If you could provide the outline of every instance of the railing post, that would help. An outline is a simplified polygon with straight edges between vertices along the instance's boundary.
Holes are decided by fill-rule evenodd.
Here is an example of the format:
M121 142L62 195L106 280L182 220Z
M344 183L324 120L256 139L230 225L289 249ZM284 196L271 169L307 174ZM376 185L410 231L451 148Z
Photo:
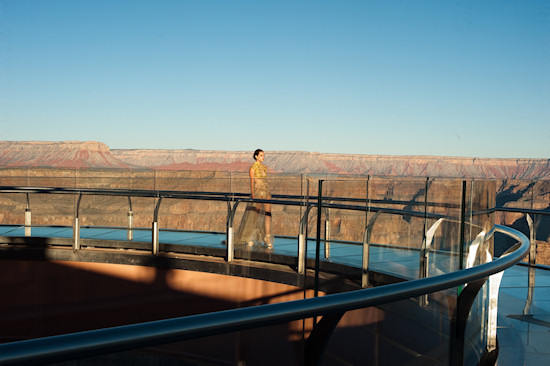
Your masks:
M534 266L536 263L536 248L535 231L534 224L533 220L529 214L526 214L526 218L528 225L530 234L529 238L530 238L529 262L529 266Z
M497 348L497 326L498 304L498 298L500 285L503 275L503 271L502 271L489 277L489 301L488 318L487 341L487 352L494 352Z
M460 215L460 221L459 238L458 242L459 246L459 260L458 267L461 271L464 267L465 235L465 227L466 205L466 182L464 179L462 182L461 200Z
M368 222L365 228L365 232L363 237L362 266L362 287L367 288L369 284L369 273L370 251L370 241L373 227L378 217L382 211L377 211L371 218Z
M303 216L300 221L299 233L298 238L298 274L305 274L306 269L307 253L307 247L306 243L307 239L307 229L308 216L311 206L307 206Z
M437 230L443 221L443 218L440 218L428 229L425 235L422 245L420 253L420 265L419 278L425 278L429 276L429 253L432 245L433 239Z
M330 215L329 209L327 206L326 210L325 229L325 251L324 253L325 259L331 258L330 257Z
M536 268L532 266L529 266L528 271L528 289L526 301L523 311L524 316L525 315L529 315L530 313L530 309L532 305L534 292L535 288L535 280Z
M240 203L240 201L236 201L232 208L229 201L227 202L228 208L226 225L227 227L226 233L227 253L227 262L232 263L234 259L234 218L238 204Z
M226 259L228 263L232 263L234 259L234 216L236 207L239 202L235 203L234 207L231 207L231 201L227 201L227 208L226 231L226 238L227 250ZM234 198L232 183L233 181L232 174L230 171L229 176L229 182L231 197L232 201Z
M128 196L129 208L129 210L127 214L128 220L127 240L130 241L134 240L133 239L133 214L131 198L132 197Z
M32 218L32 216L30 206L30 200L29 193L26 194L27 202L27 206L25 210L25 236L31 236Z
M498 304L498 298L500 285L503 275L502 271L489 276L488 287L489 302L487 312L487 328L486 333L487 339L486 354L490 354L495 352L497 348L497 326ZM492 256L488 249L487 234L485 231L481 231L471 244L469 250L466 268L472 268L477 258L480 262L479 264L492 262ZM504 257L508 254L506 252L500 257Z
M153 255L157 255L159 251L159 232L158 223L157 221L153 221L152 226L152 253Z
M159 233L158 218L158 214L159 208L163 197L159 197L155 207L154 214L154 216L152 226L152 254L156 256L159 252Z
M464 357L465 335L467 321L474 301L481 288L487 279L483 278L474 281L467 284L457 297L455 309L452 315L450 327L450 341L449 362L450 366L464 366Z
M427 258L424 252L425 246L428 242L427 240L428 226L428 195L429 181L429 177L427 177L425 182L424 203L424 216L423 220L424 224L423 231L423 240L420 259L420 267L419 265L420 273L419 278L427 277L427 262ZM426 271L424 271L423 266L426 268ZM426 272L426 274L423 273ZM430 243L431 245L431 240Z
M80 232L79 213L79 209L81 201L82 195L80 191L75 208L75 214L73 228L73 250L76 251L80 250Z
M419 280L420 279L429 277L429 255L435 233L442 222L444 218L440 218L435 222L425 234L420 253ZM429 295L427 294L420 297L419 302L420 306L426 307L429 303Z
M526 214L526 219L528 223L530 234L530 242L528 259L529 263L528 282L528 290L526 302L525 306L523 311L524 315L528 315L530 311L531 306L533 299L533 295L535 284L535 270L534 266L536 265L536 251L537 245L535 235L536 237L536 226L533 220L529 214Z
M316 240L315 265L314 288L314 297L318 297L319 288L320 254L321 231L322 211L323 199L322 195L323 191L323 180L320 179L318 182L317 211Z

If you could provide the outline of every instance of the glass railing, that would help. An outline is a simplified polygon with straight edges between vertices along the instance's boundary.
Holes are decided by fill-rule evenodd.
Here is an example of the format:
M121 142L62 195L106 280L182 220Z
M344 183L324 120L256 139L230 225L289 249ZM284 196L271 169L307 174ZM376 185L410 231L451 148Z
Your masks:
M210 358L210 362L259 361L272 365L289 360L284 357L287 352L284 347L277 347L277 357L271 359L247 357L246 350L240 342L253 343L252 339L280 333L282 329L299 339L305 333L291 324L304 319L315 319L311 331L307 332L299 364L333 364L335 359L348 364L399 364L410 362L430 364L466 365L478 361L487 351L475 346L480 343L471 337L476 333L464 325L470 311L469 304L486 277L492 276L511 266L527 254L529 245L527 238L520 233L506 228L498 228L518 241L520 245L507 256L496 261L476 266L469 269L432 277L373 288L288 302L218 312L72 334L68 334L0 345L0 361L6 364L19 364L56 362L93 356L93 362L140 360L162 358L165 353L174 356L175 350L181 351L190 340L201 339L210 350L216 349L217 359ZM437 311L416 306L427 293L440 302ZM440 291L467 284L459 297L451 298ZM477 317L469 322L477 327L477 332L484 329ZM99 355L126 352L103 360ZM224 352L231 351L233 344L239 352L223 356ZM274 342L263 350L273 349ZM191 343L190 347L197 349L197 343ZM140 348L156 346L154 350ZM231 337L219 338L220 334Z
M419 179L356 178L324 180L303 176L272 178L269 183L272 191L272 230L276 240L298 238L301 234L310 240L319 239L321 260L361 267L366 271L372 268L405 278L420 278L464 268L467 248L459 243L471 243L483 230L486 234L494 224L494 202L490 200L493 182L474 181ZM250 199L248 178L231 176L224 178L158 178L151 179L159 189L145 189L149 176L143 182L130 184L133 188L123 188L126 178L110 177L84 177L74 181L71 187L65 178L53 189L37 183L53 183L53 178L44 179L33 177L35 189L5 190L3 194L4 216L1 224L24 225L29 228L54 225L79 227L115 227L128 229L128 238L133 239L133 230L174 230L201 231L228 234L228 229L235 231ZM317 210L319 182L322 190L321 211ZM384 265L387 256L392 256L391 262L400 264L393 267ZM308 256L312 255L314 249L306 241ZM225 242L232 242L230 234ZM486 240L492 241L492 236L488 235ZM3 183L11 183L3 178Z
M129 172L98 176L88 172L79 172L73 176L46 177L1 177L0 200L3 215L1 224L28 228L22 236L40 236L43 228L56 226L72 228L73 250L83 250L79 241L82 229L115 228L125 233L120 240L149 242L151 255L163 252L163 232L205 232L215 234L216 244L225 251L224 259L231 263L235 258L275 262L278 256L294 257L296 273L314 278L313 285L303 285L315 290L315 296L326 297L319 285L319 276L332 271L327 265L351 267L330 281L341 281L341 289L351 289L343 283L355 285L357 289L380 285L380 275L400 281L413 281L451 275L469 268L479 268L492 261L495 236L495 182L479 180L366 178L343 178L274 176L268 182L273 197L269 200L250 200L249 179L244 175L229 174L186 177L183 173ZM421 328L431 335L418 345L412 333L410 343L398 334L383 333L402 340L403 361L423 347L422 356L437 363L451 363L458 320L467 319L462 326L461 351L466 365L479 359L486 353L494 350L494 332L496 325L491 323L494 312L494 287L498 288L498 278L484 285L481 276L471 283L459 283L402 297L398 303L389 299L379 304L382 318L394 317L413 330ZM237 245L229 245L248 202L271 203L276 249L258 258ZM338 322L331 339L337 345L340 339L349 339L349 332L358 329L375 344L381 344L378 322L364 323L347 315ZM387 363L386 348L380 346L373 362ZM148 233L140 239L134 234L139 231ZM331 285L332 292L338 292L339 285ZM301 332L309 333L309 328L302 326ZM356 308L366 314L372 310ZM403 309L415 309L409 315ZM328 348L329 355L338 351Z

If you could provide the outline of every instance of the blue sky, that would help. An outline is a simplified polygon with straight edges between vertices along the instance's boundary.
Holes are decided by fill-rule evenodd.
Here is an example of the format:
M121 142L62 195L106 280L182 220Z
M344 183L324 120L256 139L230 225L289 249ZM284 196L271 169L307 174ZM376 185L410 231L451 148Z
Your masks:
M447 1L433 0L337 1L117 0L0 0L0 140L60 141L65 140L102 141L112 148L141 148L230 150L245 151L254 149L390 155L428 155L515 158L550 158L550 1Z

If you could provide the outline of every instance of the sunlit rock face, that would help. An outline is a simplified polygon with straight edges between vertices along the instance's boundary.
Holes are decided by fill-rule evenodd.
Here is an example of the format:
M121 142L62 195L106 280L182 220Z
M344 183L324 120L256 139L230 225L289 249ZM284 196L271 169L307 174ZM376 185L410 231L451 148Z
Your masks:
M100 142L89 141L85 142L75 141L51 142L24 142L0 141L0 166L5 167L46 167L69 168L130 168L131 165L123 162L112 155L108 146Z
M281 151L267 151L265 162L273 172L297 174L333 174L356 175L454 177L504 179L538 179L550 177L550 159L498 159L424 156L400 156L345 154L327 154L311 152ZM110 150L113 156L128 164L171 170L189 169L194 170L213 170L246 171L252 160L252 152L234 151L175 150L116 150Z
M550 159L499 159L425 156L404 156L341 154L328 154L313 152L285 151L266 151L266 162L272 173L301 174L316 174L374 176L439 177L505 179L539 179L550 178ZM181 171L188 170L246 172L253 159L251 151L218 151L185 149L177 150L155 149L111 149L103 143L92 141L33 142L0 141L0 167L28 167L146 169Z
M476 178L493 180L497 206L548 209L550 205L550 159L491 159L423 156L385 156L272 151L266 151L266 164L270 168L269 182L272 193L290 195L316 194L316 179L330 175L339 178L326 185L324 194L339 197L366 197L366 175L371 176L368 195L374 199L392 198L408 201L423 199L426 177L435 178L431 191L439 185L458 183L444 178ZM74 187L249 193L248 169L253 160L251 151L235 151L112 149L100 142L22 142L0 141L0 186L17 186ZM226 231L226 202L165 199L161 205L159 217L161 227L191 230ZM87 196L81 204L82 225L125 226L127 219L127 197ZM74 210L74 197L67 195L30 195L34 225L72 225ZM386 230L374 232L372 240L380 243L421 242L423 226L396 216L380 219ZM330 230L332 239L361 241L364 231L364 215L337 210L331 211ZM273 228L276 235L297 235L298 224L302 213L298 207L276 205L273 209ZM23 225L27 202L24 195L4 194L0 199L0 223ZM150 227L155 200L151 198L134 198L133 203L135 227ZM541 261L550 264L550 235L545 217L537 233ZM497 212L495 222L523 229L526 223L522 215L511 212ZM437 197L441 202L458 202L455 189L441 189ZM396 178L408 178L403 185ZM237 215L237 221L244 209L243 205Z

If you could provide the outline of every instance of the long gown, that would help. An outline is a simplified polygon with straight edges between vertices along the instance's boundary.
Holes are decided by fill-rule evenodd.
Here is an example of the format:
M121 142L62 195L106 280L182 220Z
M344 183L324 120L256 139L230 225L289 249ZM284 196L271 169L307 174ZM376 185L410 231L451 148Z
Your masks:
M235 236L235 244L243 244L264 243L265 241L266 234L271 234L265 232L265 219L266 215L265 204L250 202L246 208ZM254 197L260 199L271 199L271 195L267 183L267 167L257 160L252 166L254 179Z

